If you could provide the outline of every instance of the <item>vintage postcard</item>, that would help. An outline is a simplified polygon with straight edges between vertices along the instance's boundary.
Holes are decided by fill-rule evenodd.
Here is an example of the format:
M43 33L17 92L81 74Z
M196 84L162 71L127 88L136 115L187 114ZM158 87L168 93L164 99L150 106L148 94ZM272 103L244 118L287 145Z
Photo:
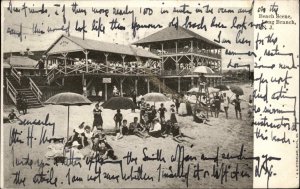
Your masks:
M124 1L93 0L39 1L6 0L1 3L1 188L219 188L299 188L299 1L293 0L257 1L253 0L209 1L132 0Z

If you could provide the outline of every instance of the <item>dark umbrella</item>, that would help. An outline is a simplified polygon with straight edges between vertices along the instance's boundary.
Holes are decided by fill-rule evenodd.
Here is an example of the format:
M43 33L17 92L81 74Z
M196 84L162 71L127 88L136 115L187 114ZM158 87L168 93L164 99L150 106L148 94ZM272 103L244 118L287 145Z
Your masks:
M49 104L60 105L68 106L68 125L67 136L67 140L69 137L69 107L72 106L88 105L92 103L90 100L85 97L81 95L76 93L66 92L64 93L60 93L53 96L48 99L45 103L45 104Z
M235 86L230 86L230 90L234 93L238 95L243 95L244 94L243 89L238 86L237 86L233 85Z
M106 109L110 109L114 110L121 109L131 109L136 108L136 104L130 99L125 97L113 97L108 100L109 101L104 102L101 106Z
M214 88L220 89L220 91L225 91L230 89L225 85L218 85Z

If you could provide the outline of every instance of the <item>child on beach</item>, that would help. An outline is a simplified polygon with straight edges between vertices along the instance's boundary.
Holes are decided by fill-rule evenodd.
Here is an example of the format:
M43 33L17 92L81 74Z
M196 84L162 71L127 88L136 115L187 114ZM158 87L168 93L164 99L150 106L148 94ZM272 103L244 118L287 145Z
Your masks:
M120 110L121 109L118 109L116 115L115 113L113 120L114 118L115 124L116 129L117 129L121 126L123 118L123 116Z
M167 109L165 108L163 103L161 103L161 106L158 110L160 117L160 118L161 123L164 119L165 121L165 112L167 112Z

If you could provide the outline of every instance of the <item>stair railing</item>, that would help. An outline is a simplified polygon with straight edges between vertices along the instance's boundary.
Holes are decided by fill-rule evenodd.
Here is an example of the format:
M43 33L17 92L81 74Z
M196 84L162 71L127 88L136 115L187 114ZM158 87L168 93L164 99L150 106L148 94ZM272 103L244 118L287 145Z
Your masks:
M34 82L31 78L29 78L29 82L31 91L33 91L33 92L39 101L41 104L42 102L41 101L43 93L41 91Z
M52 71L48 72L47 77L47 81L48 85L50 85L52 80L55 78L55 69L51 69L51 70Z
M17 91L9 80L10 79L6 78L6 82L7 92L10 97L15 104L17 103L17 93L18 93Z
M17 80L20 85L21 85L21 79L19 75L18 74L17 70L13 67L11 67L11 75Z

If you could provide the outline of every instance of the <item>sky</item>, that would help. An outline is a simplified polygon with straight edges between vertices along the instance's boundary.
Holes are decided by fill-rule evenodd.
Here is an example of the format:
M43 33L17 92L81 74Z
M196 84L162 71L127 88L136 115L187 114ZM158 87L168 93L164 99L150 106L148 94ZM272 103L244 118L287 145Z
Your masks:
M31 51L40 50L46 50L60 35L66 33L61 31L51 32L47 32L47 27L55 28L59 28L63 25L66 25L70 21L70 35L75 36L82 37L82 33L75 30L76 22L78 22L78 26L82 26L84 19L86 26L85 38L114 43L125 44L130 44L140 39L167 27L169 23L174 17L178 17L180 26L185 22L186 16L189 16L189 20L195 23L200 23L204 15L204 22L207 26L207 32L203 29L189 29L212 41L217 38L220 31L222 31L221 38L227 39L231 40L231 44L226 43L220 44L227 49L234 51L248 52L253 50L253 28L244 29L241 36L252 41L250 46L236 43L235 42L238 29L229 29L232 25L233 19L237 14L223 13L218 13L218 8L224 8L236 11L240 8L250 8L252 2L244 3L239 2L230 5L215 1L209 4L202 1L186 1L182 2L176 1L153 1L145 3L136 1L119 2L97 1L86 2L80 1L62 1L64 2L48 1L39 2L26 1L25 5L35 10L40 10L44 2L44 10L47 9L47 13L41 14L29 14L29 8L26 8L26 17L24 9L17 13L12 10L17 8L21 9L25 2L19 1L7 1L3 3L4 9L3 31L4 52L8 52L25 51L28 47ZM114 9L125 10L128 4L128 12L134 11L134 16L139 24L159 24L164 28L157 29L138 29L135 38L131 27L133 14L117 15L112 14ZM230 57L225 55L223 49L223 69L225 69L229 61L236 62L253 63L253 58L237 57L238 56ZM101 17L101 22L105 27L105 33L100 33L99 37L97 31L91 31L93 20L98 21ZM110 23L115 18L127 29L123 30L110 30ZM210 25L213 17L216 17L216 21L224 24L228 28L211 28ZM248 14L241 14L237 19L238 23L242 22L245 15L247 24L254 19ZM96 14L92 12L92 7L98 9L109 9L108 17L104 14ZM191 12L191 14L173 13L174 6L178 9L183 10L181 6L185 6L185 10ZM8 34L13 30L20 31L20 25L22 25L22 42L17 35ZM143 15L140 11L141 9L143 13L144 8L151 8L153 15ZM33 33L33 26L46 32L42 35ZM214 9L214 13L204 13L207 5ZM66 23L63 23L62 8L65 4L65 13ZM161 14L161 9L168 10L170 13ZM195 13L196 8L201 9L202 13ZM71 5L77 4L76 10ZM53 6L58 3L61 7ZM55 10L59 14L55 16ZM85 15L83 10L87 11ZM10 11L7 7L11 7Z

